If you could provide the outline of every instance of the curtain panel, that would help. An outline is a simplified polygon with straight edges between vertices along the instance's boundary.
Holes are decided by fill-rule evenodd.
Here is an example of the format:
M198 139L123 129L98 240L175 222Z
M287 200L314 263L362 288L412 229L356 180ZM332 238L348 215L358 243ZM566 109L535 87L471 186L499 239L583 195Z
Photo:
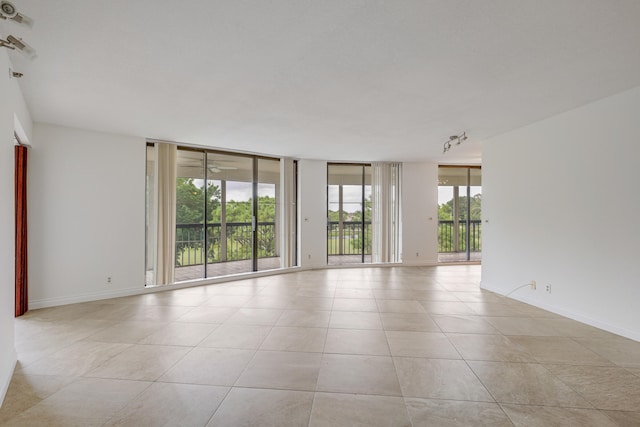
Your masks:
M156 143L157 150L156 179L156 187L157 194L155 199L157 203L156 209L157 215L155 271L155 285L164 285L174 283L176 233L176 194L177 160L177 148L174 144Z
M372 263L393 263L400 262L401 240L401 206L400 201L401 187L401 163L372 163Z

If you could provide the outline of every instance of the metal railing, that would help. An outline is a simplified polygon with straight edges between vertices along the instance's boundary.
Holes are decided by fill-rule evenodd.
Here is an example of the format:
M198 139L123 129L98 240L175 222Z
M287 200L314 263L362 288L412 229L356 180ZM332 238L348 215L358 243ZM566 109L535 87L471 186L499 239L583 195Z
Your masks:
M211 223L206 225L206 245L205 241L205 226L201 224L176 224L176 266L203 265L206 255L206 263L212 263L252 259L252 222L228 222L223 229L222 223ZM257 226L258 252L258 258L273 257L277 255L275 246L276 236L275 222L259 222Z
M438 253L462 252L466 251L466 241L465 237L467 230L467 222L463 220L458 222L458 246L456 249L455 240L455 226L453 220L439 220L438 225ZM470 234L469 238L470 252L478 252L482 250L482 245L481 220L469 220L469 230Z
M339 221L329 221L327 231L328 255L360 255L363 253L362 242L362 222L356 221L343 221L341 230ZM365 221L364 228L364 255L371 255L371 221Z
M206 256L207 263L212 263L251 259L252 245L252 228L250 222L229 222L224 231L221 223L211 223L206 225L207 237L205 246L204 224L176 224L176 266L203 265ZM329 221L327 234L329 255L362 255L362 223L358 221L343 221L341 233L339 221ZM466 221L460 221L458 225L459 245L455 247L454 220L438 220L438 252L443 253L466 251L466 242L464 238L467 226ZM259 222L257 227L258 257L263 258L276 256L276 231L274 222ZM482 251L481 220L470 220L470 252ZM365 224L364 240L364 255L371 255L371 222L367 220ZM222 231L226 232L226 244L223 238ZM339 242L342 235L342 246Z

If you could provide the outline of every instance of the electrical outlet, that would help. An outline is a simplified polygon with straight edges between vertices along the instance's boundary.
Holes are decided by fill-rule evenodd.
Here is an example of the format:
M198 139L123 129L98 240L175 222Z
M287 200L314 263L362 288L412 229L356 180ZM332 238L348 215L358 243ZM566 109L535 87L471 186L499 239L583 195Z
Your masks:
M419 257L419 252L416 252L416 257Z
M546 287L546 292L550 294L551 292L551 284L547 284Z
M530 287L532 290L536 290L537 285L535 280L531 280L530 283Z
M108 282L106 283L111 283L112 281L112 277L108 276L106 281Z

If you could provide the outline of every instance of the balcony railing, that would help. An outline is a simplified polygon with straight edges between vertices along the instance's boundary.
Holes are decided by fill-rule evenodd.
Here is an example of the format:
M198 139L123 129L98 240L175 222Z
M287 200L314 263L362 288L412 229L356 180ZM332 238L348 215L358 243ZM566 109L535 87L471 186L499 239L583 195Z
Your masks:
M363 253L362 242L362 222L356 221L343 221L341 230L339 221L329 221L327 234L328 244L328 255L360 255ZM364 228L364 255L371 255L371 221L365 221Z
M213 263L251 259L252 251L252 222L228 222L223 229L221 222L206 224L206 245L204 240L205 228L204 224L176 224L176 266L203 265L206 256L207 263ZM257 226L258 252L258 258L275 257L276 253L275 243L276 239L275 222L259 222Z
M458 246L455 245L455 225L453 220L439 220L438 225L438 253L466 252L466 240L464 237L467 231L467 222L463 220L458 222ZM470 252L480 252L482 249L481 220L469 220L469 230L470 234L469 238Z
M207 263L213 263L251 259L251 251L252 228L250 222L229 222L224 229L220 223L206 224L207 233L206 246L204 240L204 226L200 224L176 224L176 266L203 265L206 256ZM328 255L362 255L362 223L357 221L343 221L341 233L339 221L329 221L328 226ZM438 252L443 253L462 252L466 251L466 242L464 238L467 226L466 221L460 221L458 225L459 245L455 248L455 237L454 220L440 220L438 224ZM274 222L259 222L257 228L258 258L276 257L276 231ZM470 220L470 252L478 252L482 251L481 238L481 220ZM371 221L364 223L364 255L371 255ZM223 237L223 230L226 236L226 243Z
M338 221L330 221L328 227L328 255L362 255L362 244L360 238L362 231L362 223L357 221L344 221L342 229L342 245L340 245L340 229ZM466 252L466 239L464 239L467 227L466 221L462 221L458 222L458 230L459 242L457 248L455 244L454 220L440 220L438 224L438 251L441 253ZM469 239L471 252L481 252L482 248L481 227L481 220L471 220L469 223L470 237ZM365 255L371 255L371 222L365 222Z

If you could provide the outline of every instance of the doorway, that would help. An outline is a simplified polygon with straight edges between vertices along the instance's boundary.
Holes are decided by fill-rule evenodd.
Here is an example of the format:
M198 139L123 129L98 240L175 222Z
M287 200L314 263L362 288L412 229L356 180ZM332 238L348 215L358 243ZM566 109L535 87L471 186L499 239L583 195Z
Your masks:
M15 317L21 316L28 311L28 256L27 199L27 159L28 149L26 145L22 145L17 135L14 136L15 158L15 226Z

